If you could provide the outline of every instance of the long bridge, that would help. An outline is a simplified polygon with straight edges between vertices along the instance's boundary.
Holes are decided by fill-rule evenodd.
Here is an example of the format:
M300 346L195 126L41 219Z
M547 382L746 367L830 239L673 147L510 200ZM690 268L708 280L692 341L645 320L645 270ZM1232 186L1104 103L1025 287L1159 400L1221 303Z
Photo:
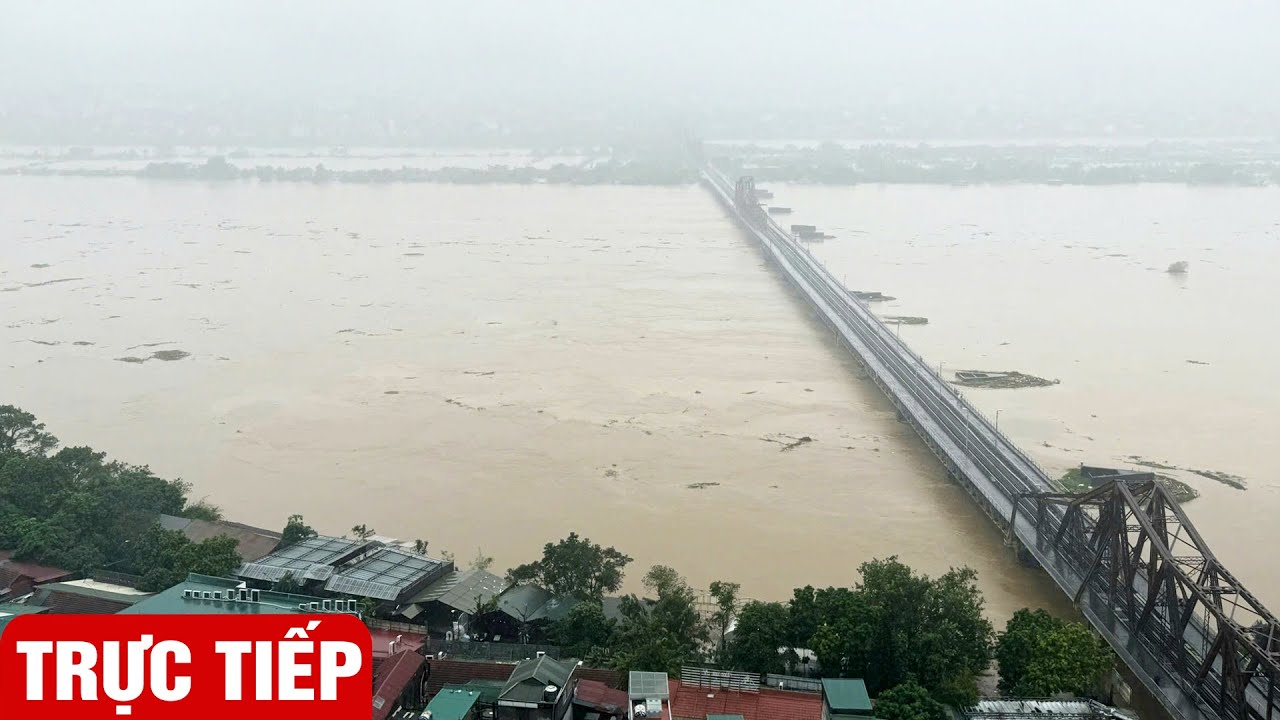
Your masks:
M900 339L809 252L806 245L776 223L761 206L751 177L733 179L710 163L703 170L703 181L800 296L807 300L949 472L1015 545L1023 558L1040 566L1072 601L1133 674L1176 720L1280 720L1280 623L1215 557L1171 494L1159 483L1112 480L1085 494L1063 493L1049 475Z

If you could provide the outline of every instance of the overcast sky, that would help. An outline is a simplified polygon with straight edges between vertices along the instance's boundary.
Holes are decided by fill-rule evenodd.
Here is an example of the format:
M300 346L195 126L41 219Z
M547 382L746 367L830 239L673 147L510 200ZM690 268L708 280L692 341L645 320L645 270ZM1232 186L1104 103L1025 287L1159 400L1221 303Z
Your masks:
M0 1L0 100L6 113L20 113L26 103L47 100L115 104L180 104L191 98L221 98L230 102L355 101L497 112L518 105L565 113L601 106L759 112L784 105L898 107L942 114L966 107L1119 109L1137 111L1280 113L1280 2L1137 1L843 0L647 0L639 2L544 0L387 1L263 0Z

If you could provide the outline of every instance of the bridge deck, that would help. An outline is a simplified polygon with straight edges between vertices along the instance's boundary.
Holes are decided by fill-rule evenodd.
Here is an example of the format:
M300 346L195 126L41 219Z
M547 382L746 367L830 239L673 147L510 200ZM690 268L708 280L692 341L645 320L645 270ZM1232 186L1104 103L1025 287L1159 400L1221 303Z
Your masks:
M866 368L872 378L953 476L1001 528L1007 530L1012 507L1021 494L1058 490L1048 475L1004 435L933 368L910 349L860 300L851 295L805 248L763 212L749 218L736 206L734 183L710 165L703 174L707 185L793 286L813 307ZM1217 717L1169 678L1158 655L1131 635L1109 607L1085 592L1079 608L1095 629L1105 638L1133 673L1175 718L1186 720ZM1042 541L1028 513L1019 513L1011 532L1066 594L1074 598L1085 577L1051 545ZM1187 642L1208 644L1202 630L1193 628ZM1057 516L1047 519L1056 527Z

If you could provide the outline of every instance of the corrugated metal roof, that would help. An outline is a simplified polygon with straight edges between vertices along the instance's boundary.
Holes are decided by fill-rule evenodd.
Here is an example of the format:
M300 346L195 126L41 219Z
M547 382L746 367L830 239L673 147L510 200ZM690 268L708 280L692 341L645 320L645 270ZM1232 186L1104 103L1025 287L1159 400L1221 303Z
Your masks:
M517 620L527 622L544 620L553 622L562 618L579 602L573 598L558 599L548 591L535 585L519 585L509 588L498 597L498 609Z
M419 554L395 548L384 547L351 566L337 569L324 587L328 591L383 600L397 600L416 585L426 581L432 576L446 572L447 567L445 563Z
M379 546L375 543L323 536L317 536L302 540L292 545L275 551L254 561L245 563L235 573L238 577L276 583L289 574L300 580L327 580L334 574L334 566Z
M488 601L502 593L507 584L503 579L484 570L472 569L449 574L429 586L409 601L413 603L438 602L463 612L473 611L479 603Z
M1087 699L1030 699L1028 700L984 700L964 712L965 717L978 719L985 718L998 718L1002 720L1034 720L1038 718L1051 717L1061 720L1087 720L1109 718L1135 718L1131 713Z
M516 666L501 693L500 699L527 702L542 702L545 687L553 685L559 690L566 686L576 666L577 660L558 661L546 656L524 661Z

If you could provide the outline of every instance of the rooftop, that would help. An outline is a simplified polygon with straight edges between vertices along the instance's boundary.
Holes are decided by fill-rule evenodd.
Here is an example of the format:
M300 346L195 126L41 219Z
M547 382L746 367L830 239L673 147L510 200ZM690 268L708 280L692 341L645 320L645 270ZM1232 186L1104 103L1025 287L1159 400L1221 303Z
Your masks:
M216 537L226 535L237 542L237 551L244 562L252 562L273 552L282 537L281 533L238 523L226 521L208 521L161 514L158 522L163 528L181 532L190 540L197 543Z
M315 536L303 540L242 565L235 573L238 577L271 582L277 582L289 574L299 581L314 580L325 581L332 577L337 566L347 562L379 546L375 543L323 536Z
M484 570L473 569L449 573L427 587L408 601L415 604L438 602L460 611L466 612L474 610L478 604L488 601L502 593L507 583L501 578Z
M380 665L377 675L374 679L374 690L372 720L385 720L396 706L398 700L417 674L425 665L425 658L412 650L403 650L388 658Z
M820 720L822 716L822 698L816 694L764 689L754 692L686 686L674 680L669 683L671 696L670 703L672 717L681 720L704 720L710 715L739 715L745 720Z
M12 551L0 551L0 597L17 597L28 594L34 585L60 580L72 576L72 572L61 568L14 560Z
M500 700L530 703L544 702L544 696L549 686L555 686L558 692L567 685L577 664L576 660L557 661L547 656L524 661L515 666L500 695Z
M1136 720L1136 716L1128 712L1086 699L1066 699L1062 700L1040 699L1030 700L982 700L975 707L965 710L963 714L965 718L1000 720L1036 720L1049 717L1059 720L1100 720L1112 718L1119 720Z
M498 599L498 609L515 619L527 622L542 620L553 622L566 616L577 601L571 598L565 599L558 598L548 591L535 585L516 585L503 592Z
M666 672L630 671L628 679L628 696L633 699L666 699L670 698L669 689L669 680Z
M229 590L238 590L244 583L233 579L207 576L191 573L185 581L140 601L121 611L121 614L290 614L312 611L302 609L298 605L316 603L319 608L323 600L315 597L268 591L258 591L258 602L220 599L203 599L203 592L222 594ZM183 592L188 590L201 593L201 597L185 597Z
M446 573L453 568L451 564L398 548L381 547L353 564L336 570L325 585L325 589L333 592L388 601L397 600L405 594Z
M838 713L869 713L872 709L872 704L866 689L865 682L861 679L826 678L822 679L823 696L832 711Z
M113 584L90 579L50 583L36 587L28 604L48 608L51 612L59 614L115 614L153 595L129 586Z
M580 679L575 688L574 702L591 708L602 713L610 715L626 714L630 704L627 692L612 688L602 682L594 680Z
M22 615L43 613L47 611L47 608L7 603L0 603L0 633L2 633L6 625L15 618Z
M454 683L446 684L440 689L443 691L456 689L476 692L480 695L479 702L490 704L495 704L505 684L505 680L488 680L476 679L463 683Z
M472 689L442 689L430 702L427 707L431 714L432 720L461 720L467 716L477 702L481 700L482 692Z

